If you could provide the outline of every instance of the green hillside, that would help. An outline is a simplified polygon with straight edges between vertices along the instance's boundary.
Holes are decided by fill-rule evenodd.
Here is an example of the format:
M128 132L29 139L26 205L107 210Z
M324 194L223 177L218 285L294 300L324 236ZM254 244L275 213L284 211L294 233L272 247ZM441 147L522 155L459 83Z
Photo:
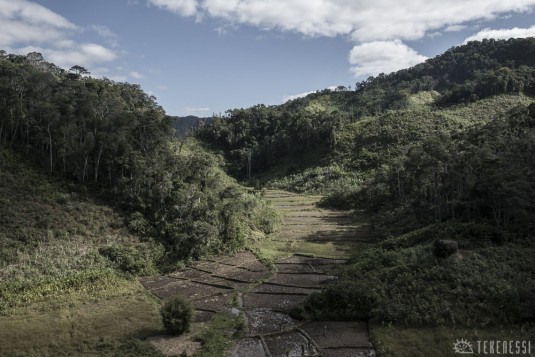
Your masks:
M535 99L535 38L501 41L487 40L453 48L445 53L412 68L366 80L355 87L321 91L279 106L259 106L231 111L196 133L204 142L224 153L233 164L232 172L244 180L248 154L253 158L250 182L300 192L323 194L320 206L365 211L370 214L375 247L356 254L338 281L319 294L311 296L298 313L308 318L331 319L367 319L371 324L376 346L384 355L443 355L447 348L443 342L414 354L421 341L431 339L431 330L446 338L455 329L478 331L484 336L494 336L503 326L525 337L532 337L535 320L535 236L535 156Z
M219 157L205 150L192 138L174 139L171 119L139 86L92 78L80 66L65 72L34 54L30 56L1 55L0 61L0 170L0 355L77 355L86 353L102 355L160 355L143 339L163 332L159 314L160 301L147 293L136 278L172 270L192 260L241 249L273 231L278 219L276 214L266 201L251 194L223 171Z

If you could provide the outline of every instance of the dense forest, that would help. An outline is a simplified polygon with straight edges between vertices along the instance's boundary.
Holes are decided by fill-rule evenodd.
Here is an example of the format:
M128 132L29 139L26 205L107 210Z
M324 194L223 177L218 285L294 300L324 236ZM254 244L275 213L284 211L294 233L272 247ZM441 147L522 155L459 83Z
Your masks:
M387 75L382 74L355 85L354 89L342 87L322 91L276 106L261 106L231 110L197 132L197 137L224 154L234 163L234 175L247 179L247 154L252 157L250 182L302 192L322 193L324 206L367 211L371 215L377 247L360 253L347 267L340 281L321 294L313 296L299 314L327 318L366 318L378 322L404 323L409 325L442 324L467 326L535 321L535 241L533 236L535 217L535 103L535 38L473 42L457 47L414 67ZM460 251L454 254L443 247L444 241L454 241Z
M18 152L40 164L42 168L59 178L80 186L85 193L98 195L126 212L131 230L166 247L163 261L174 264L178 261L241 248L252 231L271 232L273 224L269 210L261 201L247 194L220 170L218 157L204 150L191 139L175 140L172 120L156 102L136 85L91 77L84 67L76 66L66 71L46 62L39 53L20 56L2 53L0 60L0 147ZM13 241L17 237L6 237Z

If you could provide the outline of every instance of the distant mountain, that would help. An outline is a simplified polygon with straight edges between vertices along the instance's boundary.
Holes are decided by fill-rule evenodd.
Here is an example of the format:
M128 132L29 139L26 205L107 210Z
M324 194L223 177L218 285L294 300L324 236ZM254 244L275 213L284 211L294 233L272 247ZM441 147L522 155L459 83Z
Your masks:
M201 123L208 124L212 121L212 117L205 117L203 118L195 116L187 116L183 117L173 116L173 126L176 131L174 135L180 137L185 136L193 129L198 128Z

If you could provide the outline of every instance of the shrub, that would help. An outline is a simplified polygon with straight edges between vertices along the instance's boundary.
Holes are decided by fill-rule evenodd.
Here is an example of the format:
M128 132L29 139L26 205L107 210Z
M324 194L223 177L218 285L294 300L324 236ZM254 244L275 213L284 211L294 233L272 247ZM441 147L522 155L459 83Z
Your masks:
M179 335L185 332L189 331L191 323L194 317L194 310L191 302L180 296L177 296L165 302L160 311L163 324L168 333L175 335Z
M370 318L370 314L378 299L377 295L366 282L356 281L340 281L329 286L320 293L315 293L311 294L305 303L304 309L301 313L309 317L316 319L353 320L358 319L366 319Z
M145 243L137 247L117 244L115 244L99 248L99 253L110 260L118 269L126 273L137 275L149 275L157 272L156 265L163 254L163 248L161 245L154 243Z
M441 258L445 258L451 255L457 251L458 249L458 242L453 240L445 240L437 239L439 240L435 240L433 247L433 252L436 257Z

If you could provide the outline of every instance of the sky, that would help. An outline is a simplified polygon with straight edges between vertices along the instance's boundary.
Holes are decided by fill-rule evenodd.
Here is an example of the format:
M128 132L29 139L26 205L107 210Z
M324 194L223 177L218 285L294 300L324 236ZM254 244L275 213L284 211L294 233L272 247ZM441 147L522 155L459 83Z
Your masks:
M67 69L76 64L87 68L93 76L140 84L145 91L154 96L169 115L186 115L209 116L222 113L231 108L243 108L258 104L275 105L310 92L338 86L354 87L355 83L370 76L410 67L467 41L489 38L503 39L535 36L535 0L414 0L403 2L395 0L34 0L0 0L0 48L9 53L24 54L35 51L42 53L46 60Z

